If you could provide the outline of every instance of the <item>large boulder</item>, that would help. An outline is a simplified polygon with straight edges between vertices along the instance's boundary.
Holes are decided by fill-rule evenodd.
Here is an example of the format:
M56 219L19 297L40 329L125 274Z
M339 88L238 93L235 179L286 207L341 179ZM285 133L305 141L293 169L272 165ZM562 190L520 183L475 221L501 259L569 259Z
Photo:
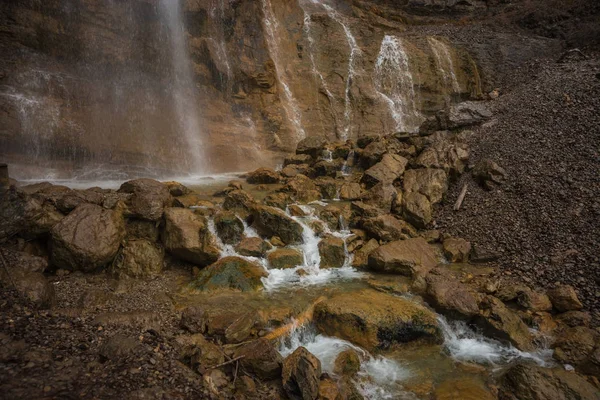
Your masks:
M366 169L371 167L381 161L383 157L388 151L385 141L381 140L378 140L368 144L360 153L360 162L362 166Z
M371 351L380 348L386 348L395 343L403 343L422 338L437 341L440 337L436 315L427 308L409 300L377 291L368 289L356 292L340 294L318 303L314 310L314 320L319 330L326 335L342 338Z
M345 245L343 239L334 236L330 236L321 240L318 245L319 252L321 259L320 268L338 268L343 266L345 261Z
M111 266L111 273L117 277L146 278L151 278L157 276L162 272L164 261L164 250L156 244L143 239L128 240L119 251Z
M232 256L230 257L225 257L200 271L192 283L190 284L192 288L201 291L210 291L226 289L232 289L244 292L261 290L263 287L262 278L269 275L262 266L239 257Z
M391 241L403 239L408 239L417 236L416 230L408 223L389 214L387 214L367 219L363 222L362 226L365 231L377 239L385 241Z
M223 243L228 244L238 244L242 238L244 231L244 226L242 221L232 212L219 212L214 219L215 227L218 234Z
M271 268L281 269L292 268L303 264L303 254L299 250L286 248L281 248L269 253L267 258Z
M185 261L202 266L210 265L216 261L220 255L220 251L217 246L215 239L209 231L207 223L203 216L195 214L192 210L181 208L167 208L165 211L165 223L162 235L162 240L166 250L175 256Z
M363 191L361 186L359 183L351 182L347 182L342 184L339 191L339 198L342 200L347 200L351 201L360 199L363 195Z
M245 302L239 303L239 298L233 298L225 296L208 304L195 305L189 306L183 310L180 322L180 327L193 334L205 334L222 342L229 343L239 343L248 340L249 338L256 337L259 331L264 328L264 322L257 311Z
M26 238L34 238L42 235L46 235L64 216L52 204L41 201L22 191L7 190L0 195L0 243L16 235Z
M249 173L246 179L248 183L253 184L272 184L280 182L280 174L272 169L270 168L260 168L256 170Z
M484 102L472 101L466 101L451 106L447 115L447 123L449 128L453 129L478 124L486 121L491 118L492 114L487 107Z
M282 357L269 340L262 338L245 344L236 348L233 353L234 358L240 357L240 366L246 371L254 375L263 380L276 379L281 377L282 369Z
M352 266L356 268L366 268L368 265L368 258L371 253L377 249L380 245L376 239L371 239L361 247L354 253L354 257L352 262Z
M363 197L365 203L376 206L381 209L386 213L391 211L392 205L396 202L401 201L402 193L397 190L393 185L380 183L371 188Z
M401 211L403 218L418 228L424 229L432 220L432 205L426 196L417 192L408 192L403 195Z
M321 372L321 364L319 360L304 347L299 347L283 361L282 374L282 381L284 389L290 399L307 400L315 400L319 393L319 387Z
M309 164L312 162L312 157L308 154L296 154L285 158L284 161L284 166L292 165L296 165Z
M443 249L445 257L451 262L455 263L458 262L468 262L471 249L471 243L461 238L448 238L443 241Z
M600 400L600 391L583 377L575 373L566 371L560 368L547 368L526 364L522 364L511 367L499 380L499 398L502 400Z
M128 211L134 216L140 218L155 221L159 220L163 214L164 208L168 206L171 201L171 197L168 186L155 180L143 178L129 181L122 184L118 191L120 193L126 193L131 194L127 202Z
M277 236L286 244L295 244L304 242L302 237L303 229L301 225L282 211L273 207L267 206L256 206L253 211L254 221L253 226L261 235L266 237Z
M565 364L577 366L587 360L592 353L600 338L600 335L594 330L587 327L579 326L577 327L570 327L562 330L557 336L553 344L554 350L554 358Z
M459 142L451 141L444 136L435 134L432 143L420 153L415 162L416 166L427 168L435 168L444 170L448 174L454 176L462 174L465 169L465 164L469 157L469 150L466 144Z
M79 206L52 228L50 241L51 255L51 263L59 268L75 270L90 271L106 265L113 260L125 235L125 225L122 215L116 211L108 210L96 205L86 203Z
M502 301L492 296L486 296L480 304L480 314L474 321L482 330L487 335L503 341L509 342L519 349L525 351L529 351L533 349L532 338L527 326L515 312L506 307Z
M267 251L273 247L269 243L262 239L258 237L248 237L242 239L236 247L236 251L240 254L244 256L259 257L264 257Z
M314 159L316 159L322 155L324 149L328 142L326 138L321 136L309 136L302 140L297 144L296 153L298 156L303 154L310 155Z
M583 308L582 304L579 300L575 291L573 287L569 285L560 285L548 291L548 295L552 304L556 310L560 312L564 312L568 311L579 310Z
M386 184L391 184L403 174L408 163L407 159L401 156L394 154L385 154L380 162L376 164L365 172L362 178L362 182L366 184L368 187L372 187L379 183Z
M395 241L379 247L369 255L368 264L370 269L378 272L393 273L409 276L423 275L438 264L435 249L424 239L419 237L405 240Z
M426 296L428 303L438 311L452 318L467 320L479 314L478 299L477 293L468 286L447 274L441 273L433 273L437 270L433 270L426 278Z
M431 204L435 204L441 201L448 188L448 178L443 169L421 168L419 169L411 169L405 172L404 177L404 193L417 192L427 197Z
M239 189L228 192L226 196L223 203L223 208L226 210L242 210L246 212L250 212L255 204L255 200L250 194L243 190Z

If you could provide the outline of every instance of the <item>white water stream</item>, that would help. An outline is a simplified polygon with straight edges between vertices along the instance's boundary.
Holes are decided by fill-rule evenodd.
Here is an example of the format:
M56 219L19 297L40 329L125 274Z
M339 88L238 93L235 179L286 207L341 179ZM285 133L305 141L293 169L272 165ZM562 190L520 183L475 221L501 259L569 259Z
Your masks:
M416 97L413 78L408 55L405 50L401 39L395 36L389 35L385 35L382 41L375 67L375 73L374 82L377 91L388 104L392 116L395 122L395 129L402 132L415 132L418 128L423 119L418 110L415 101Z
M451 51L448 45L444 42L433 37L428 37L427 39L430 47L432 50L436 63L437 68L448 91L452 93L460 93L460 86L455 73L454 65L450 51Z

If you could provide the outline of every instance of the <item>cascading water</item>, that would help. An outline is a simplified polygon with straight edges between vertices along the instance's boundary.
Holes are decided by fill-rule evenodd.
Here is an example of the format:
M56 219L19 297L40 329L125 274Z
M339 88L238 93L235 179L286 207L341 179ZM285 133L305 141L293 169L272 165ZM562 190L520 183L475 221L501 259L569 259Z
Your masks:
M186 161L188 171L192 174L200 174L205 170L202 135L198 115L196 86L193 74L186 41L180 0L159 0L159 13L168 31L168 35L171 43L171 61L173 72L172 95L176 113L178 117L179 126L188 146L187 148Z
M418 110L415 101L416 96L412 74L408 55L405 50L401 39L391 35L384 35L375 66L375 74L374 81L376 89L389 105L390 111L395 122L395 126L396 130L404 132L415 132L418 128L423 119Z
M288 84L284 66L281 63L279 37L279 25L272 8L270 0L262 0L264 19L263 18L266 35L266 40L268 49L274 64L278 81L283 90L284 109L294 128L296 141L299 141L306 137L306 133L303 129L299 107Z
M354 164L355 151L354 150L350 150L347 157L342 166L342 167L341 171L344 176L348 176L351 174L351 170Z
M225 79L224 86L230 94L233 81L233 72L231 66L225 41L223 28L225 23L225 7L224 0L212 0L213 2L210 9L210 14L213 21L216 21L211 32L211 36L210 40L214 44L217 61L225 68Z
M433 37L428 37L428 42L436 61L437 68L441 76L447 91L450 93L460 93L460 86L455 73L454 65L449 46L444 42Z

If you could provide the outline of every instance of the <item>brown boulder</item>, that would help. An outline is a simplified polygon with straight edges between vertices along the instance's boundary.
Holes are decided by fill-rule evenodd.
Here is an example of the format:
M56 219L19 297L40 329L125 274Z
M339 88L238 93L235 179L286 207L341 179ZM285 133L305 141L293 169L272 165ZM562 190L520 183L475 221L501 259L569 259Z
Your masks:
M326 335L338 337L352 342L369 350L380 348L386 348L395 343L401 343L423 338L437 341L440 337L436 315L427 308L409 300L369 289L356 292L340 294L319 303L315 306L314 319L318 329Z
M164 250L156 244L143 239L131 240L126 242L119 251L112 264L110 270L112 274L118 277L126 276L133 278L150 278L158 276L162 272L164 261Z
M215 227L220 239L226 244L238 244L242 238L244 231L244 226L242 221L232 212L226 212L221 212L216 215L214 219Z
M379 247L379 242L375 239L371 239L361 247L354 253L354 258L352 264L353 267L358 268L366 268L368 265L368 259L369 255Z
M295 249L281 248L282 249L277 249L269 254L267 258L271 268L281 269L292 268L303 264L303 256L301 252Z
M233 256L222 258L213 264L201 270L190 285L193 288L200 291L212 291L226 289L232 289L244 292L249 291L257 291L263 289L263 284L261 278L268 276L264 268L260 265L253 263L242 258Z
M439 203L448 189L448 178L446 173L440 169L424 168L407 170L404 175L404 184L403 182L404 193L416 192L426 196L431 204Z
M51 263L57 267L67 269L90 271L105 265L113 260L125 235L125 223L120 213L111 210L107 210L99 206L85 203L79 206L52 228L50 244L51 250Z
M248 212L253 208L255 204L255 200L250 194L243 190L233 190L227 194L223 203L223 208L226 210L234 210L239 209Z
M562 330L557 336L553 344L554 352L553 357L561 362L577 366L586 360L590 356L598 342L599 336L597 332L590 328L580 326L578 327L570 327Z
M326 138L321 136L309 136L297 143L296 152L297 155L305 154L310 155L314 160L320 157L328 142Z
M236 247L236 251L240 254L244 256L259 257L264 257L267 251L273 247L269 243L262 239L257 237L248 237L241 240L239 244Z
M432 220L432 206L426 196L416 192L404 193L402 200L402 216L410 223L419 228L425 228Z
M519 292L517 299L518 304L527 309L533 311L552 311L552 304L549 298L546 294L536 292L528 288L527 288Z
M253 211L254 221L253 226L258 232L260 234L267 237L278 236L285 244L295 244L303 242L302 234L303 230L302 226L297 222L280 210L269 206L256 206Z
M263 203L268 206L275 207L280 209L285 210L288 205L293 202L292 198L291 198L290 194L286 193L278 192L268 194L263 200Z
M44 309L52 307L55 303L55 291L53 286L41 272L28 272L20 271L15 273L11 271L10 279L7 280L4 272L0 273L1 281L4 281L6 288L9 284L13 284L16 290L36 307Z
M600 394L599 390L591 384L583 377L575 373L566 371L559 368L547 368L524 364L511 367L499 380L499 399L504 400L600 400Z
M369 188L374 186L379 183L387 184L391 184L403 174L408 163L407 159L401 156L393 154L385 154L380 162L376 164L365 172L361 181L366 184Z
M508 308L498 299L492 296L488 296L480 303L480 314L476 319L476 323L483 331L487 335L495 338L499 340L507 341L511 343L521 350L528 351L533 349L532 338L528 328L517 314Z
M260 168L249 173L247 178L247 182L251 184L272 184L280 182L280 177L279 173L270 168Z
M160 182L150 179L143 178L129 181L122 184L118 191L120 193L124 193L131 194L126 203L129 211L133 216L144 219L155 221L159 220L163 214L164 208L170 204L171 198L168 187Z
M391 241L403 239L408 239L417 236L416 230L408 223L389 214L385 214L365 220L362 225L363 229L369 234L375 238L384 241Z
M284 161L284 166L292 165L309 164L312 162L312 157L308 154L296 154L285 158Z
M233 353L233 358L240 357L240 366L245 370L263 380L276 379L281 377L282 369L282 358L279 353L267 339L258 339L236 348Z
M299 347L283 361L282 374L282 381L285 392L291 399L306 400L314 400L318 397L321 372L321 364L319 360L304 347Z
M348 182L343 184L340 188L339 197L342 200L347 200L351 201L360 199L363 195L363 191L360 184L352 182Z
M339 354L335 360L334 365L334 373L341 376L347 376L351 377L356 375L360 371L361 365L361 361L359 356L355 350L352 349L348 349L343 351Z
M452 318L461 319L469 319L475 316L479 313L478 300L477 293L456 279L446 274L434 274L435 270L426 277L427 288L426 291L426 297L429 304L437 311Z
M443 241L443 249L445 257L451 262L454 263L461 262L465 263L469 261L469 255L471 251L471 243L461 238L448 238Z
M343 266L345 261L345 245L342 239L334 236L330 236L321 240L318 245L318 248L321 259L320 268L338 268Z
M422 238L414 238L410 239L395 241L382 246L373 251L370 255L368 261L368 265L371 270L388 273L395 273L408 276L424 275L432 268L438 264L435 249Z
M220 255L220 251L217 246L215 239L208 229L208 226L205 218L196 214L191 210L182 208L167 208L165 211L165 223L162 235L162 241L167 251L177 257L185 261L202 266L210 265L216 261Z
M577 310L583 309L583 306L579 300L575 291L573 287L569 285L560 285L548 291L548 295L552 304L557 311L562 312Z
M472 172L473 178L481 185L488 190L493 188L495 184L502 184L506 177L506 171L493 161L488 159L483 159L476 164Z
M389 213L391 210L394 202L401 202L402 193L399 193L397 189L393 185L380 183L371 188L364 196L364 202L368 204L373 205L383 210L384 212Z

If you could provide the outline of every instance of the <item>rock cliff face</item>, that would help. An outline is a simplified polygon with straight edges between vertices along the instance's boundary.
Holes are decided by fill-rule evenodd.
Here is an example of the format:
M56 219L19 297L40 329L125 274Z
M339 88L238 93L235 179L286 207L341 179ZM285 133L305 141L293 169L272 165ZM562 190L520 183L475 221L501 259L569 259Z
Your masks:
M474 29L461 23L491 6L484 2L420 1L230 0L186 0L180 4L164 0L102 1L86 0L6 1L0 5L0 46L3 56L0 66L0 156L19 167L11 170L17 178L52 176L88 178L123 178L122 174L154 176L246 170L256 166L277 163L281 155L306 136L323 135L334 141L374 134L383 135L400 131L415 131L427 116L458 100L475 99L493 87L495 66L512 62L525 49L537 48L538 54L552 47L550 41L514 43L511 34L487 32L496 40L474 43L471 36L456 33Z

